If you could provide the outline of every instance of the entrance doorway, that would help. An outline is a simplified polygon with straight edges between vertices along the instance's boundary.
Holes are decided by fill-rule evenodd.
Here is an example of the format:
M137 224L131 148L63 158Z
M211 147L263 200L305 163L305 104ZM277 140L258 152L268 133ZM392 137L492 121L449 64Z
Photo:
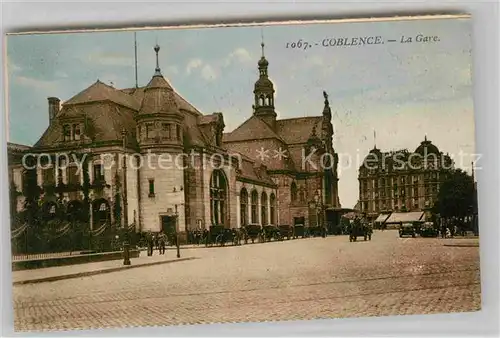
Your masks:
M161 228L165 234L170 235L175 234L176 230L176 217L174 216L161 216Z

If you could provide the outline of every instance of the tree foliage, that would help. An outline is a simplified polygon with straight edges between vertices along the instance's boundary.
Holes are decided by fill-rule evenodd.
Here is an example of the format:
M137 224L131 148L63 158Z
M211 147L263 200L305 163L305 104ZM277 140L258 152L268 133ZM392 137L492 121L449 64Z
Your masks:
M474 185L473 178L464 171L460 169L456 169L449 172L446 179L442 184L439 191L437 204L435 206L436 211L443 217L447 218L454 217L462 218L471 214L474 209Z

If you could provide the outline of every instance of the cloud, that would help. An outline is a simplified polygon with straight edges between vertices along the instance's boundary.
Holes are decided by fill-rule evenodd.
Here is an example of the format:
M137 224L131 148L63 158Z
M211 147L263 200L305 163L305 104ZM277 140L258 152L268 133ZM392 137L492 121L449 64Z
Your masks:
M252 62L253 60L249 52L245 48L239 47L241 48L237 48L230 53L225 60L224 65L224 66L228 66L235 61L239 63L243 63L243 64Z
M201 74L202 78L208 81L212 81L216 79L217 77L217 75L213 67L207 64L205 64L202 69L201 72Z
M186 67L186 72L188 75L192 73L192 71L199 68L203 65L203 61L200 59L191 59L188 63Z
M209 64L198 58L194 59L191 59L188 63L186 67L186 72L188 75L193 74L195 70L199 70L199 73L202 79L209 81L213 81L214 80L218 77L215 68Z
M57 81L50 81L37 79L29 77L21 76L16 76L13 81L22 86L31 88L39 90L42 89L42 90L53 91L57 90L58 85Z

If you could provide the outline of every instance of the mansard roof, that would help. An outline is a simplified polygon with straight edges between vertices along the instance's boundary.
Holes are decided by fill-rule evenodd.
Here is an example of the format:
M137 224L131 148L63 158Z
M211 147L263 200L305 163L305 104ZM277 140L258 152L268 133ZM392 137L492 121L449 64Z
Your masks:
M111 86L105 84L98 80L90 86L74 96L65 102L64 101L64 106L91 103L97 102L110 101L123 106L134 110L138 110L140 108L140 104L135 98L120 91Z

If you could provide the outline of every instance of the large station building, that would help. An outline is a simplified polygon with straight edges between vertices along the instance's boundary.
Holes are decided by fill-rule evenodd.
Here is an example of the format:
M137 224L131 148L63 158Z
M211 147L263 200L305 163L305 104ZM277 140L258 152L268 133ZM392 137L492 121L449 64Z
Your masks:
M37 185L42 188L41 203L48 214L61 209L66 215L75 214L83 207L83 186L87 176L90 184L91 216L91 227L95 228L104 224L126 223L141 232L173 228L182 233L187 230L202 229L212 225L238 227L248 224L315 224L335 219L335 210L340 208L337 185L337 158L332 145L333 131L328 95L324 93L324 102L318 105L318 116L277 120L273 84L268 76L269 63L263 54L258 63L259 75L252 92L249 87L249 94L255 98L253 112L243 124L230 133L225 133L223 113L204 114L176 92L161 72L159 60L160 47L155 45L156 64L151 81L144 87L118 89L98 81L63 103L56 96L48 99L49 125L35 145L30 148L9 144L11 183L18 190L17 209L23 209L23 183L25 169L20 160L23 154L46 154L44 164L37 167ZM82 156L86 156L85 169L79 170ZM328 165L319 165L325 158Z

